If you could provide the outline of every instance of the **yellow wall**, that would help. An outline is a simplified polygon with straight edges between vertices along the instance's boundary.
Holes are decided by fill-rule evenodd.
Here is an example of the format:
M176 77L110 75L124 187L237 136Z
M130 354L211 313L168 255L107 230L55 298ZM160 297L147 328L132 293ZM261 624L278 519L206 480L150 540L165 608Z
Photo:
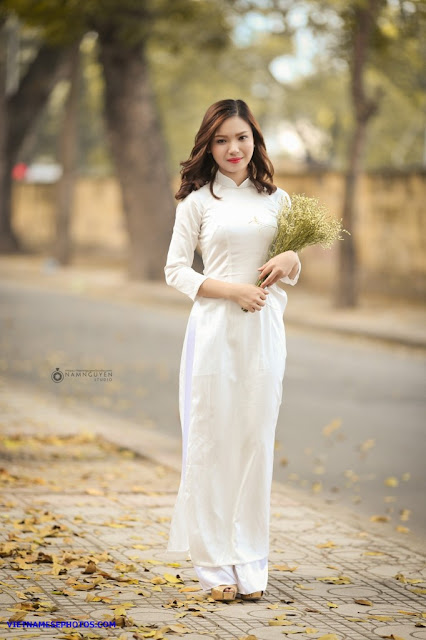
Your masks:
M71 236L76 249L100 249L126 252L127 236L125 220L123 213L119 186L115 178L79 178L76 185L71 228ZM15 183L13 194L13 227L25 246L35 249L48 249L55 238L55 185Z

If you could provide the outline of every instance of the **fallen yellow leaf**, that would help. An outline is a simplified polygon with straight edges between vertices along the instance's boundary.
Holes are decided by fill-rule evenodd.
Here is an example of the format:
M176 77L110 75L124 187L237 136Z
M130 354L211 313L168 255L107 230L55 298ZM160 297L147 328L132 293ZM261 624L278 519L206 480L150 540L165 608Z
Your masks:
M182 583L182 581L179 577L172 574L165 573L164 576L165 579L170 583Z
M329 436L335 431L341 427L342 421L340 418L336 418L322 429L322 434L327 437Z
M387 516L383 515L372 515L369 519L373 522L387 522L391 519Z
M386 486L393 487L395 487L399 485L399 479L394 476L389 476L391 477L387 477L384 482Z

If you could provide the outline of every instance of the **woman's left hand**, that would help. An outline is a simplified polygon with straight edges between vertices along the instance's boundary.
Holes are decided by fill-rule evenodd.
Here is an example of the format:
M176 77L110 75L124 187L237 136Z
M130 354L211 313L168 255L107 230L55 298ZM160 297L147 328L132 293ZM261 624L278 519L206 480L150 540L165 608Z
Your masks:
M268 273L268 275L260 286L263 288L273 284L282 278L287 276L294 277L297 272L297 268L299 263L298 254L294 251L288 250L273 257L258 269L259 273L259 278L264 278Z

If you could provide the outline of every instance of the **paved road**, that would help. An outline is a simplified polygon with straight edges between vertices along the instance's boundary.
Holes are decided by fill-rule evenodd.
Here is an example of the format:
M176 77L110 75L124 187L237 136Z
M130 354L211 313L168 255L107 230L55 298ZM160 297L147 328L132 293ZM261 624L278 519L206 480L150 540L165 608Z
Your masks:
M417 352L354 339L295 330L287 327L288 352L282 405L277 428L274 478L302 488L322 501L335 502L368 515L388 515L393 523L407 526L419 535L425 535L426 440L424 432L425 400L425 358ZM159 430L180 438L177 387L180 355L187 318L187 310L157 308L113 303L1 284L0 324L0 369L11 379L20 379L45 392L63 396L72 404L75 400ZM59 384L52 382L51 373L55 368L66 369L112 369L112 382L68 378ZM400 520L400 514L408 514L408 520Z

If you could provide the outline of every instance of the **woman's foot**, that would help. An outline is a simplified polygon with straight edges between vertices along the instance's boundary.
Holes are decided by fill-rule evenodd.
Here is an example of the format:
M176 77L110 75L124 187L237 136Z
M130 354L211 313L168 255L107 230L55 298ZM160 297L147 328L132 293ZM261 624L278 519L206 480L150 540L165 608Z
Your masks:
M232 585L220 585L211 589L211 597L216 600L235 600L237 593L237 585L236 584Z
M258 591L248 594L240 594L242 599L245 600L256 600L260 599L263 595L264 591Z

